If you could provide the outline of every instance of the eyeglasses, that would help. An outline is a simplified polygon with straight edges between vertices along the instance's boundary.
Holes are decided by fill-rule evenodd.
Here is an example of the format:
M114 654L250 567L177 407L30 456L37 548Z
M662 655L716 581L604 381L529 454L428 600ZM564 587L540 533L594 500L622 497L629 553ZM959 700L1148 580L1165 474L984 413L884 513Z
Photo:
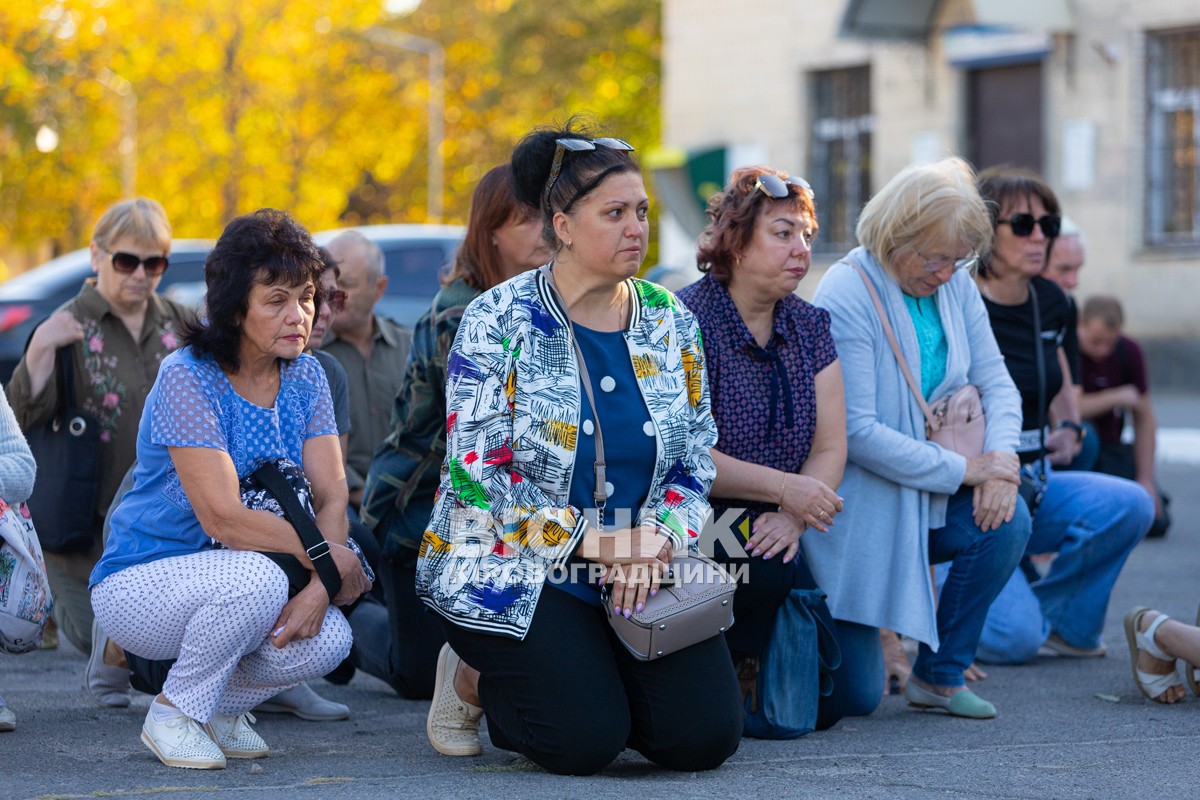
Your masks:
M144 266L146 275L152 277L160 275L167 269L169 261L167 256L154 256L144 259L134 254L123 252L111 252L105 251L110 257L112 265L120 273L134 273L139 266Z
M1026 237L1032 234L1035 224L1039 227L1046 238L1053 238L1059 235L1062 219L1060 215L1044 215L1035 219L1031 213L1013 213L1008 220L998 220L996 224L1007 224L1011 226L1013 234L1019 237Z
M551 170L543 192L543 204L548 207L550 193L560 174L563 160L566 151L578 152L593 151L599 146L625 152L634 152L633 146L621 139L606 137L601 137L592 140L577 138L561 138L556 140L556 147Z
M962 258L956 259L945 258L935 259L929 259L918 251L914 250L920 259L922 259L924 268L927 273L932 274L943 270L949 266L955 271L972 268L979 260L979 256L973 252Z
M783 180L773 173L761 173L754 184L754 190L760 190L769 197L775 199L782 199L790 196L788 186L794 186L806 193L810 200L815 196L810 184L803 178L794 175Z
M332 312L339 313L343 311L349 293L339 289L329 291L326 295L326 300Z

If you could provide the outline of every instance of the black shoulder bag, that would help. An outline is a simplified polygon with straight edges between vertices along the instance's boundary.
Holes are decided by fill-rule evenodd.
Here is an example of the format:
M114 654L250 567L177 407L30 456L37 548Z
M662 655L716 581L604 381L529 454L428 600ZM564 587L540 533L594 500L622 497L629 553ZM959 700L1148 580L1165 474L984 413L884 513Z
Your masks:
M1033 309L1033 322L1037 381L1038 425L1040 449L1035 473L1033 462L1022 467L1019 488L1020 495L1025 501L1031 516L1035 514L1043 498L1047 481L1045 436L1046 418L1046 384L1045 363L1039 305L1036 291L1031 281L1029 288Z
M100 426L96 418L77 407L74 390L71 357L73 344L57 349L55 375L58 402L52 419L43 426L27 432L27 440L39 469L33 493L27 502L33 517L37 520L41 545L47 552L62 553L84 551L93 546L98 528L95 511L99 488Z

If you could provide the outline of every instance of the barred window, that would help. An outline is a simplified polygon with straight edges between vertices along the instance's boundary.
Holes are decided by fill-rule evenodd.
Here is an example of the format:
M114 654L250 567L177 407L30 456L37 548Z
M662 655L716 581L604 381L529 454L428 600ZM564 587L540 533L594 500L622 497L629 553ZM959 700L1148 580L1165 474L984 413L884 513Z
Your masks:
M870 162L873 121L870 98L870 68L865 67L811 72L809 84L811 101L808 106L813 110L809 179L814 190L821 230L815 245L819 253L844 253L856 245L854 230L858 214L870 195Z
M1200 138L1200 29L1178 32L1150 34L1147 40L1148 65L1147 203L1146 245L1200 245L1200 168L1197 143Z

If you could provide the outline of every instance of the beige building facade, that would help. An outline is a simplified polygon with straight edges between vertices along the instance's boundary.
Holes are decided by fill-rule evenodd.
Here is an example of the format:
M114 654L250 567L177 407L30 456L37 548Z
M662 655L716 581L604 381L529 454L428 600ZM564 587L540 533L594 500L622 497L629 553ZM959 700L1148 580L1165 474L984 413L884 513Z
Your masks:
M664 146L687 154L724 148L726 172L740 164L763 162L809 178L816 190L823 245L800 292L810 296L823 270L853 244L853 218L872 191L910 162L958 153L980 167L1013 161L1039 170L1057 191L1064 210L1085 233L1088 253L1077 296L1113 292L1124 300L1131 333L1200 354L1200 294L1200 3L1190 0L710 0L664 0ZM694 263L693 235L664 213L663 262Z

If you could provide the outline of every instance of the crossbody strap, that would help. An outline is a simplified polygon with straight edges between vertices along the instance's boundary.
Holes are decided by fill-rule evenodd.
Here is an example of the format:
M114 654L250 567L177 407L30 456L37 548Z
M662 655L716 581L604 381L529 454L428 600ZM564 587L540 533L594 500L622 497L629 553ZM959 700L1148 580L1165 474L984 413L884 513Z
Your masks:
M1042 341L1042 332L1040 311L1037 293L1031 280L1029 290L1033 308L1033 321L1038 393L1038 426L1040 447L1039 470L1039 477L1044 486L1046 479L1046 470L1045 466L1046 452L1045 439L1046 417L1046 382L1044 348Z
M595 486L593 494L597 510L602 514L607 501L606 480L606 466L602 431L590 377L584 357L573 330L566 304L558 290L548 265L541 267L547 279L547 283L568 319L568 333L579 367L582 385L592 411L594 428L595 451L596 455L594 464Z
M938 424L932 412L911 372L878 294L865 270L857 263L850 262L857 271L865 284L870 295L882 324L883 329L904 376L924 415L931 430L937 430Z
M293 488L272 460L261 465L253 474L255 478L274 496L284 513L285 517L295 530L306 550L308 556L331 600L341 591L341 578L330 554L330 545L321 533L315 522L301 504Z
M75 405L73 374L71 359L73 345L67 345L57 349L55 356L55 376L58 401L55 416L61 424L66 424L68 415Z

